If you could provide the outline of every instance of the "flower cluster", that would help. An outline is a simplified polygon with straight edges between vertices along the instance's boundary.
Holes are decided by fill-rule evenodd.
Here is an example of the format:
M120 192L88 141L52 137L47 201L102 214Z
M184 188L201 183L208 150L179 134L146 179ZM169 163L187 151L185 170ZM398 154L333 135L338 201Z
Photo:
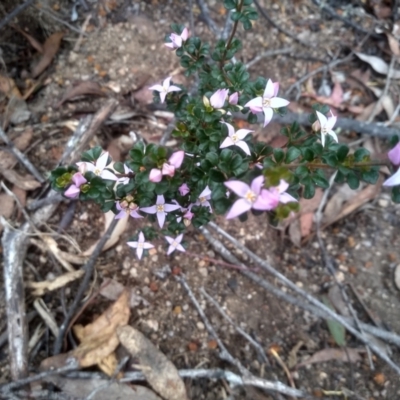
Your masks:
M357 188L361 181L375 183L379 176L379 165L371 161L369 152L363 147L352 153L347 145L340 143L334 128L337 118L327 106L316 105L310 117L311 131L307 133L295 122L281 131L286 138L284 146L274 148L254 136L254 125L263 120L261 129L267 127L275 113L283 114L290 102L279 96L279 83L260 77L252 81L243 63L231 61L241 44L237 39L219 40L213 49L196 37L190 37L188 29L178 25L173 25L173 32L167 36L165 45L176 53L187 76L196 72L199 79L196 95L191 95L184 86L174 84L171 76L151 87L156 101L163 103L176 117L172 135L180 144L180 149L173 152L165 146L136 142L124 163L112 161L109 154L97 146L83 154L82 160L75 165L57 168L51 175L52 187L72 199L91 200L97 203L104 212L113 211L117 219L129 216L136 219L147 218L154 225L143 228L127 245L135 249L139 259L155 246L150 242L162 234L168 256L175 251L185 252L184 234L191 226L198 227L205 225L217 215L244 220L249 212L256 215L267 213L269 223L275 224L299 209L298 197L313 198L316 187L328 188L327 171L336 171L336 181ZM256 14L248 1L242 9L234 11L236 26L240 21L247 30ZM400 203L400 169L385 182L385 186L393 186L393 199ZM394 166L400 166L400 145L396 141L388 156Z

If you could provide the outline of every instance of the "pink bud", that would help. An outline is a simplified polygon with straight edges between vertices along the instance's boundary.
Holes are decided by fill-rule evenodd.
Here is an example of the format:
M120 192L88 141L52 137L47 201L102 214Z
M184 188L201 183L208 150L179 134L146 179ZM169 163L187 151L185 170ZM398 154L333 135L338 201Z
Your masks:
M72 199L78 198L80 191L79 187L78 187L73 184L64 192L64 196L65 196Z
M185 183L181 185L178 189L181 196L184 196L190 192L190 190L186 183Z
M175 167L176 168L180 168L184 158L184 151L176 151L178 152L174 152L169 159L169 164Z
M80 172L78 172L74 174L72 178L72 181L78 188L83 184L87 183L87 181L84 177Z
M149 178L150 182L152 182L156 183L160 182L162 178L162 174L161 170L157 169L153 169L150 171Z
M388 152L388 155L389 159L393 165L397 166L400 165L400 141L395 147Z
M167 163L164 163L162 169L162 175L167 175L173 177L175 173L175 167Z
M182 40L185 41L186 41L189 35L189 32L187 28L185 27L182 32L181 35Z
M192 213L189 209L183 216L185 219L190 220L193 218L194 214L195 213Z
M238 92L233 93L230 97L229 95L229 103L233 105L237 105L238 101Z
M229 91L228 89L218 89L210 98L211 107L219 109L223 107L227 96Z

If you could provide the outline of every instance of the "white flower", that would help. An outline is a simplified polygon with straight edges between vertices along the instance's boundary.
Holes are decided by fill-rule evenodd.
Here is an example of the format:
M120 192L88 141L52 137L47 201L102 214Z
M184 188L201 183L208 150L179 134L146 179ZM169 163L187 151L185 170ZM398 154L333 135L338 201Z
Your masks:
M154 247L151 243L145 242L145 238L143 232L139 232L139 234L138 241L128 242L126 243L131 247L136 248L136 252L139 260L141 259L143 252L144 249L149 249Z
M332 129L335 124L337 120L337 117L333 115L331 111L331 116L327 118L321 113L317 111L316 110L317 117L321 127L321 143L323 147L325 144L325 137L326 135L330 135L336 142L338 142L338 138L336 134Z

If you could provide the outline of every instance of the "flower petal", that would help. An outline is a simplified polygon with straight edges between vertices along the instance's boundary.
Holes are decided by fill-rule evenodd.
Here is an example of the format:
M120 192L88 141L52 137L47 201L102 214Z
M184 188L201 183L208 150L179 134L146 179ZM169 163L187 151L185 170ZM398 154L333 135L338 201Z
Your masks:
M392 164L396 166L400 165L400 141L395 147L388 152L388 157Z
M139 245L136 250L137 256L139 260L140 260L143 254L143 247L139 247Z
M273 112L272 108L263 108L264 116L264 127L271 121L273 116Z
M263 97L269 99L273 97L274 97L275 93L275 87L271 79L270 78L267 82L266 88L265 88L264 92Z
M163 210L163 212L157 212L157 218L160 228L162 228L164 224L166 218L166 214Z
M332 130L327 133L338 143L339 142L338 139L337 134Z
M172 165L176 168L180 168L184 159L184 155L185 155L184 151L180 150L182 151L177 151L172 154L168 161L170 165Z
M255 112L260 112L262 111L263 101L262 97L256 97L245 104L244 107L248 107L252 109L259 110Z
M64 192L64 196L68 197L69 198L74 199L79 197L80 192L80 188L73 184Z
M154 85L150 87L149 86L149 90L157 91L159 92L163 92L164 90L163 86L158 84L157 84L155 85ZM165 45L168 45L168 42L167 44ZM173 44L171 43L169 43L169 44Z
M174 242L174 238L167 236L165 236L165 238L169 244L172 244Z
M329 117L326 124L326 129L329 130L327 131L332 130L332 129L336 123L337 119L337 117L336 116L333 116Z
M149 178L149 180L150 182L157 183L161 181L162 179L162 171L158 169L154 168L150 171Z
M223 148L231 146L235 144L232 139L231 137L227 137L221 144L219 148Z
M244 199L238 199L233 205L226 216L226 219L231 219L236 217L242 214L251 209L251 204L247 201Z
M161 103L164 103L167 93L166 91L161 91L159 95L160 95L160 99Z
M250 133L255 132L252 130L244 129L240 129L236 131L236 135L239 139L243 139L244 138Z
M273 108L277 108L286 107L290 102L285 99L277 97L275 97L270 100L270 106Z
M175 173L175 167L167 163L164 163L162 169L162 175L167 175L171 177L173 177Z
M236 147L237 146L243 150L246 154L250 156L251 154L248 144L244 141L239 141L236 143Z
M106 166L108 165L108 161L109 153L107 152L105 152L98 158L95 164L96 165L96 169L98 169L101 171L103 171Z
M113 180L117 181L118 179L116 175L111 172L107 170L103 170L100 175L101 177L102 178L108 180Z
M316 114L321 126L321 129L326 127L327 121L327 119L324 115L318 111L316 111Z
M163 195L157 195L157 199L156 204L158 205L165 204L165 199Z
M142 207L140 210L144 212L149 214L153 214L157 213L157 209L156 205L152 205L154 206L146 207Z
M181 208L182 207L178 204L164 204L164 210L167 212L171 212Z
M163 81L162 88L163 86L163 90L167 90L170 86L170 82L172 78L173 77L168 77Z
M294 198L294 197L287 193L282 193L280 196L280 202L284 204L291 202L298 202L298 200Z
M229 137L233 136L235 132L234 127L230 124L222 121L221 123L222 123L227 126L228 130L228 135Z
M279 193L284 193L288 189L289 185L285 180L281 179L280 182L279 186L277 188Z
M254 178L250 186L251 190L257 195L259 195L263 186L264 182L264 177L265 176L261 175L255 178Z
M176 86L172 85L171 86L170 85L168 89L168 93L170 92L177 91L181 91L182 89Z
M241 181L236 180L234 181L228 181L224 183L225 186L240 197L244 197L250 189L249 185Z
M121 210L117 215L116 213L115 219L120 219L125 217L126 216L126 212L125 210Z
M395 186L400 185L400 167L395 174L386 180L383 184L385 186Z
M137 248L138 246L138 242L136 241L130 241L132 242L127 242L127 245L133 248Z
M150 244L152 243L144 242L143 244L143 248L146 249L154 248L154 245Z

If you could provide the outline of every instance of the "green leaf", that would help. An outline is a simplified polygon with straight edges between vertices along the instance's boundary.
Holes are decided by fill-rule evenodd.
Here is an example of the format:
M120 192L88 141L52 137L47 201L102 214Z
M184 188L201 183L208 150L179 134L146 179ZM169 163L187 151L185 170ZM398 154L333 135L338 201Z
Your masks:
M393 202L398 203L400 203L400 185L399 185L392 188L392 195L391 197Z
M360 181L359 179L354 172L350 172L347 176L347 182L350 188L354 190L358 188L360 183Z
M302 181L304 188L303 197L306 199L310 199L314 197L315 193L315 187L313 182L311 178L309 176Z
M345 329L343 325L336 321L334 320L328 319L326 320L328 327L329 331L332 337L338 346L343 347L346 345L345 333ZM324 304L328 307L334 311L334 309L328 298L324 295L323 300Z
M285 156L285 154L283 150L279 148L275 148L273 151L274 156L276 163L280 164L283 160Z
M211 180L215 182L221 183L225 181L226 181L226 179L223 173L218 170L212 169L209 172L210 181Z
M297 167L295 171L295 175L302 179L308 176L309 172L308 166L302 165L298 167Z
M214 152L209 152L208 154L207 152L206 159L212 164L210 165L216 166L218 164L219 160L218 154Z
M119 173L123 174L125 173L124 164L121 162L116 162L115 164L114 162L113 168Z
M312 179L315 184L316 185L322 188L327 188L329 187L329 183L327 179L324 177L314 174L312 177Z
M379 177L379 169L377 168L372 168L368 171L362 172L361 179L370 184L375 184L377 181Z
M287 151L285 161L286 164L289 164L298 158L301 154L301 150L295 147L290 147Z
M354 160L357 162L362 162L364 159L364 157L368 157L370 156L370 152L366 149L364 148L360 148L356 150L354 154Z
M344 161L346 157L349 152L349 149L347 145L341 145L338 149L336 153L337 157L339 162L343 162Z
M227 10L231 10L236 9L236 1L232 0L224 0L224 6Z
M310 148L306 148L301 152L303 152L303 156L304 160L309 162L313 161L315 156L313 150Z

